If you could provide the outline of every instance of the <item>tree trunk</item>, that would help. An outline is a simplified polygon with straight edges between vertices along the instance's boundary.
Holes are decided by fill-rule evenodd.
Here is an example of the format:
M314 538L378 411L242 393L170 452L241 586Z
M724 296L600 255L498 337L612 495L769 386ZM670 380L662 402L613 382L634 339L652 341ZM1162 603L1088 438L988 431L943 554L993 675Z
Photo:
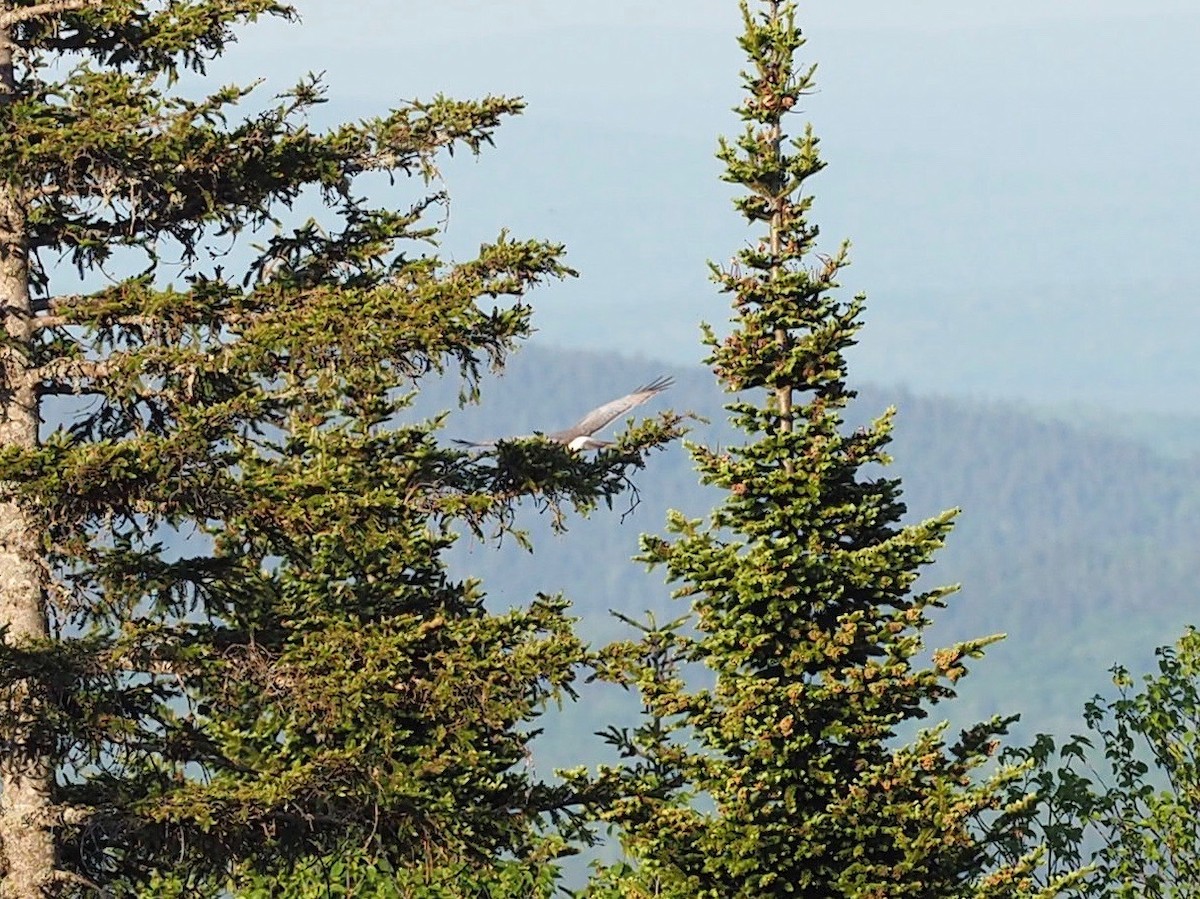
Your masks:
M0 849L3 859L0 899L42 899L55 873L55 846L51 823L52 769L39 740L31 739L38 717L38 689L29 685L11 687L11 715L0 731L0 743L7 748L0 758ZM31 337L31 317L25 201L18 185L0 185L0 311L10 344L0 347L0 446L33 446L37 443L39 418L36 387L31 378L24 346ZM5 496L4 485L0 485L0 624L10 645L43 639L48 635L42 576L38 559L38 535L32 518L19 503ZM12 35L0 31L0 104L7 104L15 94ZM0 10L7 11L11 4L2 3Z

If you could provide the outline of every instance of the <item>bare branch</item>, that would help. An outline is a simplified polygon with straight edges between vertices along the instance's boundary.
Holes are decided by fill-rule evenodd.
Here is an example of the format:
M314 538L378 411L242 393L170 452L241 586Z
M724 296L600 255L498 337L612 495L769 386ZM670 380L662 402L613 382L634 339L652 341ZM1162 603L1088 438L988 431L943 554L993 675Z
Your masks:
M89 381L95 381L109 376L112 371L112 367L107 360L101 361L70 358L60 358L29 372L36 381L58 383L67 382L73 384Z
M37 4L32 6L12 8L0 15L0 29L7 29L19 23L39 18L90 8L100 8L104 0L49 0L49 2Z
M51 882L67 887L72 886L82 886L103 897L111 896L110 892L82 875L75 872L62 869L56 869L49 874Z
M85 295L79 294L65 294L47 298L43 297L30 299L30 310L35 313L47 312L52 313L58 313L85 300Z
M76 397L107 396L106 392L99 386L85 386L80 383L64 384L60 383L40 384L37 389L38 397L48 397L71 396Z
M85 822L88 818L95 814L95 809L87 806L76 806L64 805L60 807L58 818L61 825L69 826L78 825Z

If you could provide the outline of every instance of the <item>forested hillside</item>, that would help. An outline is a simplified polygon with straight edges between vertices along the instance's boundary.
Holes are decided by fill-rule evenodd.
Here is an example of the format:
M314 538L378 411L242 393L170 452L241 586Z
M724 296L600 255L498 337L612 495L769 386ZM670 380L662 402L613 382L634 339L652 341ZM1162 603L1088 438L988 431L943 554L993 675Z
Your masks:
M863 420L894 404L898 409L891 475L903 477L910 518L925 517L955 505L964 511L928 579L962 585L967 602L953 603L936 620L932 639L948 642L971 635L1006 632L1009 639L992 648L962 685L961 700L950 710L955 721L971 721L994 711L1022 713L1021 734L1080 731L1083 701L1109 685L1108 667L1119 660L1138 670L1149 662L1154 646L1171 641L1194 615L1200 560L1194 552L1194 524L1200 517L1198 464L1164 456L1131 439L1051 421L1015 406L916 396L901 389L863 388L851 414ZM611 608L636 617L649 608L664 616L685 611L668 599L670 589L631 561L639 533L660 533L667 507L699 516L712 506L681 449L671 448L635 477L641 503L630 513L627 505L570 522L567 535L556 535L531 511L527 518L535 546L532 555L511 544L498 552L465 539L457 549L461 573L485 577L485 587L496 607L525 602L537 592L564 590L585 622L581 632L596 643L625 634L625 628L607 613ZM709 418L694 431L710 443L729 440L721 397L705 369L669 369L650 360L526 348L502 377L485 381L482 404L451 415L444 437L495 437L563 427L594 406L661 373L673 374L677 384L656 403ZM602 719L601 707L618 699L598 690L562 724L547 721L547 756L565 761ZM454 407L457 388L446 384L423 394L417 408L424 413Z

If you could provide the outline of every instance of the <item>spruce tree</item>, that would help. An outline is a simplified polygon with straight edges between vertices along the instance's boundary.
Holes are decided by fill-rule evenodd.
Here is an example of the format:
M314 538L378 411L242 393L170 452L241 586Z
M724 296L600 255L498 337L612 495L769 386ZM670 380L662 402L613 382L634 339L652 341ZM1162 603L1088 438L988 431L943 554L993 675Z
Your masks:
M601 672L642 690L646 719L634 729L612 728L607 738L633 761L608 773L626 784L627 798L605 814L619 828L629 862L602 870L590 890L596 896L799 898L1016 897L1034 889L1029 874L1033 854L999 865L989 824L1001 810L1014 770L984 771L1008 722L994 718L949 739L945 725L915 730L935 704L950 699L967 663L998 637L970 640L932 653L932 662L922 662L923 631L954 591L917 582L951 529L954 512L906 525L899 480L885 475L892 411L853 431L842 420L851 399L845 353L860 331L864 299L840 300L836 293L848 248L821 254L808 181L824 167L812 129L789 139L784 121L814 87L814 68L797 65L796 54L804 43L792 1L763 0L754 11L743 1L746 98L737 110L746 127L738 140L719 144L727 181L743 189L734 206L760 233L727 267L713 267L714 280L733 300L734 317L727 337L705 328L713 372L735 398L727 407L746 442L725 447L690 446L701 480L726 494L706 522L671 513L668 537L643 537L643 559L678 585L674 595L691 600L692 618L665 626L646 624L641 641L609 647Z
M294 13L274 0L10 0L0 3L0 278L5 338L0 349L0 897L18 899L60 895L219 895L256 890L295 867L341 865L417 884L430 871L457 884L485 884L492 871L517 896L545 890L545 864L573 834L577 792L533 778L523 763L534 718L545 702L568 691L582 651L561 598L537 597L526 607L490 614L479 583L450 578L442 558L458 532L503 533L520 498L587 509L621 491L646 449L668 438L670 424L645 426L593 460L536 442L478 460L437 442L437 422L399 423L423 377L446 371L473 393L482 365L497 364L530 329L526 292L541 281L570 274L558 245L501 236L461 262L436 255L436 208L445 199L429 188L439 153L478 150L522 103L512 98L410 102L379 117L318 132L306 119L325 91L311 78L239 115L250 89L228 86L194 100L178 94L181 74L204 71L249 20ZM358 179L378 172L399 181L383 207L367 202ZM321 220L302 221L293 209L317 202Z

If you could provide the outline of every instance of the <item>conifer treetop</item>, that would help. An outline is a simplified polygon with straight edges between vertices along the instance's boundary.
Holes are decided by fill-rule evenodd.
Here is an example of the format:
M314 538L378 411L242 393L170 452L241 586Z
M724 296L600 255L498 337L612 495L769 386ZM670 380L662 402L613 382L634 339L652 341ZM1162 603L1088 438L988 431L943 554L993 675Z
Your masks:
M692 617L665 625L641 624L642 639L608 648L601 672L641 690L646 713L642 727L607 731L607 738L633 763L609 774L627 782L629 798L606 814L621 827L631 864L608 869L595 885L595 896L759 897L1006 897L1034 895L1029 857L993 864L992 834L981 824L1008 799L1001 787L1015 776L1011 768L981 776L1008 723L999 717L968 729L951 742L943 725L903 738L938 703L951 699L968 662L999 636L965 641L924 658L923 631L955 591L917 583L951 529L954 511L906 524L899 479L883 476L893 412L850 432L842 413L852 398L845 355L860 329L864 298L838 299L838 274L848 261L846 245L822 254L808 180L824 168L811 126L791 138L785 125L814 86L815 67L797 64L803 42L793 1L742 2L745 98L737 111L745 126L738 138L718 144L727 180L743 189L734 207L759 232L728 266L712 266L715 282L733 301L733 325L726 337L704 328L714 374L735 397L727 407L747 440L725 447L690 446L701 480L724 490L724 498L705 521L670 513L667 537L643 537L643 560L664 567L677 597L689 599ZM712 673L711 687L692 688L684 675L698 665Z

